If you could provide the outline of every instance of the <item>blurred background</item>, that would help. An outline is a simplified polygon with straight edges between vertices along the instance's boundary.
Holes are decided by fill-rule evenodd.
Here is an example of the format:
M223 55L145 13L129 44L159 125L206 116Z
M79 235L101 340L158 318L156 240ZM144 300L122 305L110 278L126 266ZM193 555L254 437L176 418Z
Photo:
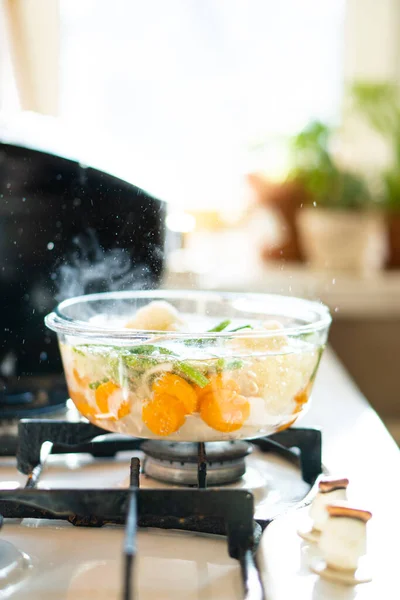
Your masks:
M149 0L145 2L129 0L2 0L0 7L0 142L12 141L72 159L129 181L168 203L165 285L171 287L274 292L320 299L329 305L335 317L330 342L366 396L382 417L396 439L400 442L400 407L396 367L400 346L400 5L400 0L282 0L278 3L267 0ZM0 202L8 183L1 180Z

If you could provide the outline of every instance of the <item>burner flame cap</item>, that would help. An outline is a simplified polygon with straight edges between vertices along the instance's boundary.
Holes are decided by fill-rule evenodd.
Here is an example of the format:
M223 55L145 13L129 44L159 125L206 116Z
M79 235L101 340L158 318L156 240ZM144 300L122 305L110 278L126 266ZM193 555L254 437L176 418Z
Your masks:
M147 440L142 444L141 448L146 455L158 460L171 461L185 463L198 463L198 443L190 442L172 442L153 440ZM223 462L239 460L244 458L252 452L252 447L250 443L243 441L225 441L221 442L205 442L206 462Z

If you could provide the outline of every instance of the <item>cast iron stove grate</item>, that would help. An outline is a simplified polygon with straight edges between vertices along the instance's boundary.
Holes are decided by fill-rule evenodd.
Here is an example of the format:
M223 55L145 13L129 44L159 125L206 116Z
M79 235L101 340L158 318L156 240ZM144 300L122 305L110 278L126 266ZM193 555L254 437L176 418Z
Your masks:
M17 459L18 469L28 475L25 489L0 490L0 514L7 518L64 519L77 526L101 527L106 524L125 524L123 600L132 600L134 584L133 579L137 527L154 527L226 535L229 555L239 561L245 598L249 600L261 600L265 598L259 571L256 564L255 554L262 531L268 526L269 520L254 519L254 498L248 491L232 489L206 489L207 475L207 465L204 443L198 444L198 487L191 489L140 489L140 461L136 458L131 458L130 487L126 489L42 489L36 487L48 455L69 452L88 452L97 457L113 456L120 451L141 449L142 440L104 435L104 430L85 422L72 423L61 421L34 419L19 422L19 444ZM311 429L289 429L271 436L252 441L264 452L276 452L300 464L304 481L313 485L322 471L321 460L321 432ZM291 448L299 448L300 454L293 452ZM98 440L92 441L97 436L103 436ZM313 495L309 494L303 504Z

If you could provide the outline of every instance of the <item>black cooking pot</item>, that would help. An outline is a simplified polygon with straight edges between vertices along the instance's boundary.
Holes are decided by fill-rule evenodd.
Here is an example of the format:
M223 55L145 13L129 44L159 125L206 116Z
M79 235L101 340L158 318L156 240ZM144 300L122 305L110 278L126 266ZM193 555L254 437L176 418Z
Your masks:
M33 379L62 371L56 339L44 326L43 318L62 299L79 294L116 289L147 289L156 287L162 274L165 232L165 204L132 184L100 171L58 156L14 145L0 143L0 411L6 405L28 402Z

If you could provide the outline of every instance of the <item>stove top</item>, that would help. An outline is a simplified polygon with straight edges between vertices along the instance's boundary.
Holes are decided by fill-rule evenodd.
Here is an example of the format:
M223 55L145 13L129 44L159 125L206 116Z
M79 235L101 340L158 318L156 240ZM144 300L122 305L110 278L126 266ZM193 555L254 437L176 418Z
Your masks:
M64 376L49 375L51 376L34 377L8 378L0 377L0 422L10 421L23 418L38 417L43 415L59 413L66 405L68 396Z
M244 598L261 599L264 594L255 556L261 533L276 516L294 506L305 506L312 497L313 485L321 473L321 434L315 429L290 429L252 442L226 443L175 444L134 439L108 433L88 423L33 419L19 422L18 470L28 476L22 487L0 490L0 512L6 520L15 518L40 523L66 521L80 527L100 528L124 525L122 596L125 600L132 599L137 571L135 567L137 529L146 527L226 536L229 556L239 562ZM64 469L64 475L55 480L51 476L52 468ZM220 483L235 481L229 486ZM21 565L27 558L21 555Z
M76 417L76 410L67 408L67 391L64 377L52 374L48 376L35 376L29 377L25 376L18 379L16 377L10 378L0 377L0 456L15 456L17 450L18 436L18 423L20 419L45 416L49 418L62 418L66 419Z

